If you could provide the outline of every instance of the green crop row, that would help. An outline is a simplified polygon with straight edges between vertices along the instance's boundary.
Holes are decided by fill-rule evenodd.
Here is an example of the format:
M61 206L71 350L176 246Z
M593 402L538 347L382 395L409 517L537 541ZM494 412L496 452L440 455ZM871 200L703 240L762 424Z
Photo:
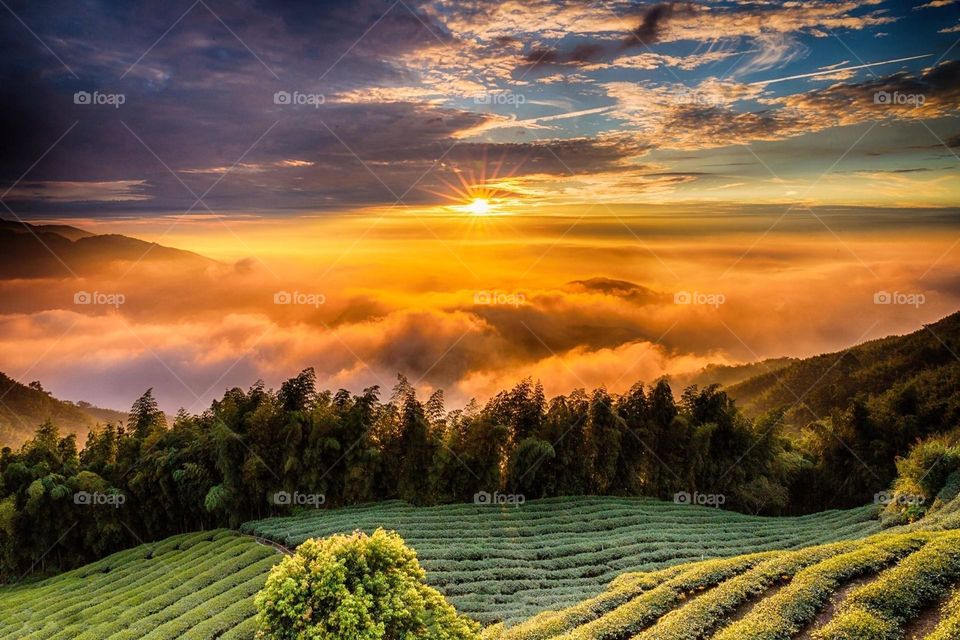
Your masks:
M0 637L21 640L86 640L110 638L114 640L172 640L182 638L204 639L216 637L250 640L253 636L255 607L252 598L263 585L270 569L280 558L275 550L230 531L220 530L170 538L156 545L144 545L118 553L74 571L38 582L0 588Z
M676 606L690 595L714 585L751 568L760 562L778 556L779 552L766 553L698 563L675 577L608 612L598 618L556 637L565 640L602 640L627 637L638 632Z
M293 547L308 538L360 530L371 532L379 526L395 530L416 550L430 581L461 611L484 623L504 621L509 628L548 608L557 609L594 597L613 579L624 573L651 572L693 561L786 549L796 549L869 535L878 529L873 506L790 518L760 518L733 512L645 499L601 497L578 497L530 501L521 507L502 508L462 504L418 508L398 502L314 511L246 523L241 530Z
M675 567L652 573L628 574L621 576L611 584L607 591L563 611L550 611L544 612L523 623L502 632L502 640L545 640L580 626L608 612L675 577L683 571L684 567Z
M823 561L799 572L783 590L757 604L751 612L741 620L727 627L715 636L716 640L789 640L806 624L810 622L821 608L842 583L857 576L875 572L920 548L930 536L923 534L908 535L886 535L872 539L870 544Z
M696 640L715 628L737 607L752 597L760 594L778 581L788 580L799 571L838 554L850 551L856 543L850 542L841 542L783 554L762 563L741 575L725 581L691 602L664 615L655 626L636 636L637 640Z
M960 578L960 532L948 532L937 537L894 567L881 573L878 579L852 592L842 605L839 614L815 634L816 640L892 640L901 637L903 624L914 616L926 605L942 597L956 580Z

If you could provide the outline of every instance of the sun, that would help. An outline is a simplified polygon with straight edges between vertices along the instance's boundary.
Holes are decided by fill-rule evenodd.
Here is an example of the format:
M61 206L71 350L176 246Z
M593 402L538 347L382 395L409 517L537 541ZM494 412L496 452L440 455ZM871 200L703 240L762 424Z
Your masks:
M472 199L468 204L464 206L464 210L472 215L479 216L489 215L492 209L490 201L486 198L477 197Z
M480 222L480 218L496 218L513 215L512 208L520 202L520 196L512 184L513 173L519 169L519 164L510 171L503 171L504 159L488 162L484 151L482 158L461 168L458 164L444 165L453 175L452 182L444 176L439 177L439 182L446 188L439 190L424 187L423 190L450 203L438 207L439 211L463 216L473 219L472 222Z

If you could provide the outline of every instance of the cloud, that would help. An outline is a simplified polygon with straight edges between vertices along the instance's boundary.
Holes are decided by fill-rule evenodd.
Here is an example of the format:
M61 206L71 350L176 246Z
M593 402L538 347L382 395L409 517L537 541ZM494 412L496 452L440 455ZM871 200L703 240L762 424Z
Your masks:
M865 5L879 5L879 0L864 3L811 1L802 4L740 3L728 7L686 2L659 3L642 9L637 16L616 15L617 20L597 22L587 17L591 12L589 6L563 2L563 14L567 18L566 33L574 41L568 46L532 46L524 56L522 64L527 66L580 65L601 62L609 63L633 50L661 43L684 41L711 43L749 39L757 53L743 68L744 73L780 67L806 54L807 48L796 37L800 32L822 38L835 29L858 30L894 22L897 18L883 14L882 9L855 16L853 12ZM530 24L536 24L542 9L535 3L528 8ZM508 33L515 38L530 30L514 29ZM636 25L627 30L623 25L631 20Z
M781 33L769 33L758 36L754 41L754 46L759 49L758 53L736 68L736 76L741 77L753 73L783 67L796 60L804 57L809 53L809 49L793 36Z
M602 88L619 103L614 115L627 122L658 147L681 149L702 149L725 146L750 141L773 141L820 131L834 126L847 126L865 122L928 119L955 114L960 104L960 61L946 61L915 75L903 72L862 82L839 83L798 93L776 96L765 93L762 83L743 84L739 82L708 80L692 87L676 84L651 84L620 82L605 83ZM756 101L765 107L759 110L746 110L739 103Z
M6 198L12 201L21 200L33 200L61 202L125 202L149 200L151 196L143 192L148 185L145 180L115 180L113 181L25 181L19 183L6 194Z

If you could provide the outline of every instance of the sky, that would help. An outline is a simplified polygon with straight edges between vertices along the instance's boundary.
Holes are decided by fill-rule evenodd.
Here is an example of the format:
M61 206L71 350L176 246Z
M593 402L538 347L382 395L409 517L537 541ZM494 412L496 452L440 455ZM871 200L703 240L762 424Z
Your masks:
M0 218L65 223L99 234L123 234L190 251L210 260L120 259L105 250L99 261L68 264L56 276L0 279L0 370L25 381L39 379L59 396L122 408L152 385L167 410L200 409L227 386L279 381L313 365L325 386L390 386L401 372L425 390L445 388L452 405L483 397L526 376L542 379L552 394L605 383L613 390L713 363L739 363L783 355L806 356L918 327L958 309L960 121L960 2L837 2L707 1L694 3L410 1L300 2L3 2L0 8ZM120 305L75 305L78 290L123 294Z

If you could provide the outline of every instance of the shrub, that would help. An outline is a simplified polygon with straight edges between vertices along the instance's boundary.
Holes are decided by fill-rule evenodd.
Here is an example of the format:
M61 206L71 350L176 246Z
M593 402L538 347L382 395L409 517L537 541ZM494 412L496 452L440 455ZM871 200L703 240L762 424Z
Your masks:
M264 640L337 639L374 640L412 638L427 640L479 640L479 625L457 614L439 592L425 584L425 574L412 550L406 547L399 535L379 529L370 536L360 532L349 535L337 535L321 540L308 540L272 570L263 589L256 597L259 628L257 637Z

